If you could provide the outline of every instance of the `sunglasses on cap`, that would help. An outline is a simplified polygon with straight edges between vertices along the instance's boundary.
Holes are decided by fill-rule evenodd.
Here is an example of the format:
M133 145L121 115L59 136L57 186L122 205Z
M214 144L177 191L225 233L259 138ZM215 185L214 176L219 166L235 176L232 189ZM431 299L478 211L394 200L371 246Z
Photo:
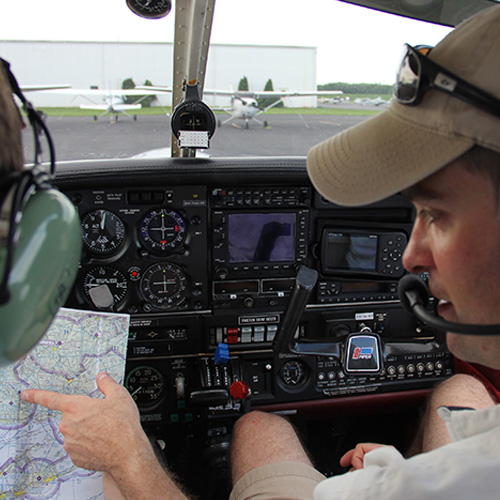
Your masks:
M405 43L405 51L397 75L393 96L397 102L407 105L418 105L424 93L431 89L439 90L462 100L495 116L500 118L500 100L475 86L466 82L427 57L433 47L421 45L413 47Z

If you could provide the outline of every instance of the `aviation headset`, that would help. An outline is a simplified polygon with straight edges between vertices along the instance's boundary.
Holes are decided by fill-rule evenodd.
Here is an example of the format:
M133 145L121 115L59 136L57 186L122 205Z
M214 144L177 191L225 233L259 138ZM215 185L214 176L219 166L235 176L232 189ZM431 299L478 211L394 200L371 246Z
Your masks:
M64 304L76 277L81 251L81 230L77 210L67 197L51 185L55 172L55 152L50 134L40 114L24 97L8 63L0 58L0 69L5 71L11 90L20 100L33 130L35 147L34 165L30 168L2 174L0 178L0 367L16 361L30 351L44 335L59 307ZM42 133L45 134L50 155L49 172L41 164L41 147L40 140ZM7 143L0 147L10 147Z

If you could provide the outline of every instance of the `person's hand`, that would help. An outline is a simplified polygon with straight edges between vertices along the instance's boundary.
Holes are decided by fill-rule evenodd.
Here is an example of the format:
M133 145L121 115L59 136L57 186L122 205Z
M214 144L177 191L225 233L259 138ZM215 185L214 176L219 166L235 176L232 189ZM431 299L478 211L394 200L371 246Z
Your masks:
M343 455L340 459L340 465L343 467L350 467L350 471L364 468L363 467L364 461L364 455L370 451L377 448L385 446L380 444L372 443L358 443L355 448L349 451Z
M23 400L44 406L50 409L62 412L63 416L59 429L65 438L64 447L75 465L90 470L111 471L116 467L122 467L134 450L140 447L149 447L149 441L141 427L138 409L127 390L122 386L118 384L106 373L98 373L97 378L97 384L100 391L105 395L105 399L93 398L86 396L65 395L44 390L28 389L22 393Z

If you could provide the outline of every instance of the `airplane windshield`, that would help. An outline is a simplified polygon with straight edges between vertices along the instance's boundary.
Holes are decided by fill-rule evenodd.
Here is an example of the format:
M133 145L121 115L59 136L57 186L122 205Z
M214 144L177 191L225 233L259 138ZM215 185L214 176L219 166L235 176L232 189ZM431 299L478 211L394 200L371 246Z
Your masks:
M305 156L311 146L354 124L381 112L389 103L395 72L403 43L434 45L451 29L379 12L333 0L316 0L305 3L300 0L256 0L251 3L239 0L216 0L206 74L204 101L214 112L217 126L208 149L198 149L197 156L223 157L238 156ZM3 5L0 17L0 56L9 61L22 87L29 92L28 99L43 110L55 141L58 160L170 156L175 13L175 1L168 16L158 19L142 19L128 9L125 0L86 0L77 10L69 9L65 0L24 0L22 14L16 2ZM32 162L33 146L30 131L25 132L26 161ZM65 87L31 91L31 87L43 85ZM156 90L135 89L150 86Z

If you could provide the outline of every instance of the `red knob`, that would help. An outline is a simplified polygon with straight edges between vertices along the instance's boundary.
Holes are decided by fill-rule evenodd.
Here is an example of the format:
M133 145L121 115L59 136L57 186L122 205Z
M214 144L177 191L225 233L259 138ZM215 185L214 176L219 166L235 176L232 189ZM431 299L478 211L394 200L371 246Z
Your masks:
M235 399L244 399L249 395L250 391L250 390L249 386L242 381L236 381L234 382L233 382L230 388L230 395Z

